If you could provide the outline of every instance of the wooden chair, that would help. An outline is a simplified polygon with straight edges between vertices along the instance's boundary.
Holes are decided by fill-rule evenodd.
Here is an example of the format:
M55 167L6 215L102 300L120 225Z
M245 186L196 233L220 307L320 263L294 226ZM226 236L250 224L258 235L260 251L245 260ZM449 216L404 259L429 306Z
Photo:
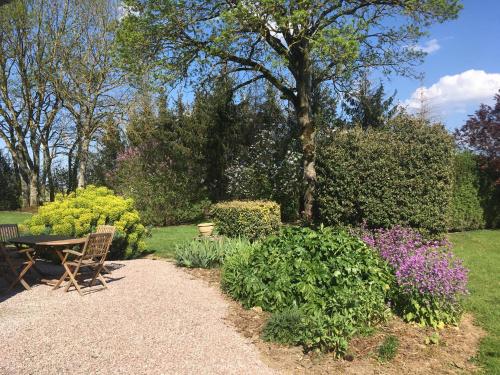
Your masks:
M111 246L114 236L116 230L116 226L106 225L98 225L96 229L96 233L111 233L111 236L108 245L108 253ZM111 270L104 265L103 264L103 269L107 274L111 274Z
M67 277L69 279L65 288L67 293L72 285L76 288L80 295L83 295L80 286L77 281L77 276L83 268L90 268L93 274L92 279L89 284L89 287L92 287L97 278L107 290L107 284L104 278L101 274L107 254L109 250L109 242L112 237L112 233L93 233L89 234L81 252L67 249L62 252L66 255L63 260L63 266L65 269L65 273L60 279L54 287L56 290ZM75 258L69 259L70 255Z
M4 278L8 281L6 275L7 273L11 273L14 279L9 286L8 290L12 289L18 282L27 290L31 289L29 285L24 278L27 273L35 263L34 256L35 251L31 248L23 248L21 249L9 244L9 240L13 238L19 237L19 230L17 224L0 224L0 267L3 271Z

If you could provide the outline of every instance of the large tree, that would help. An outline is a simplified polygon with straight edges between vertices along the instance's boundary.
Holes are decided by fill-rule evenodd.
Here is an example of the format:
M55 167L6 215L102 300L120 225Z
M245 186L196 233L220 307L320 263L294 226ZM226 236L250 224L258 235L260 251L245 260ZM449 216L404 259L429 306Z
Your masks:
M77 187L84 187L91 144L112 116L118 116L123 112L119 102L126 103L124 74L115 67L111 54L119 8L116 0L97 0L75 1L70 1L71 16L61 49L62 68L59 72L56 82L57 90L63 99L63 106L71 115L74 125L69 157L72 162L69 167L71 179L76 178ZM70 181L70 186L75 182Z
M499 176L500 183L500 90L495 96L495 103L493 106L482 104L475 114L471 116L463 126L455 131L455 137L461 146L468 149L481 156L484 161L488 163L490 168L496 172Z
M11 155L23 189L23 205L37 206L40 198L40 171L42 167L44 177L49 173L52 160L46 150L52 147L55 128L55 120L61 106L61 101L52 84L51 78L60 67L58 51L60 47L61 37L66 27L67 3L62 1L52 2L41 0L19 0L5 6L0 13L0 137L6 145Z
M412 48L424 34L425 28L435 22L441 22L456 17L461 7L458 0L267 0L257 2L233 0L127 0L127 10L119 36L121 54L132 70L147 62L166 78L190 77L196 82L201 82L220 66L239 81L238 88L261 79L269 80L295 108L302 147L305 188L304 199L304 219L312 220L313 195L316 179L315 160L316 156L315 127L311 107L311 97L316 88L326 83L338 90L344 89L358 70L374 67L403 74L409 73L412 65L424 56L418 48Z
M471 116L461 128L455 131L455 136L459 145L463 148L471 151L478 156L479 165L481 170L481 193L487 226L494 228L500 227L500 90L495 97L495 101L494 105L481 104L480 108Z

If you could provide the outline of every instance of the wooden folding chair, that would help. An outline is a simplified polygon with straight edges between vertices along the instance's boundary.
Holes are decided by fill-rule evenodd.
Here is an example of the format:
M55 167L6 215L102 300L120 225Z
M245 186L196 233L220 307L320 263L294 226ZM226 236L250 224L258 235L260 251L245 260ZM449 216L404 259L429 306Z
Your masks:
M108 245L108 253L111 246L114 236L116 230L116 226L106 225L98 225L96 229L96 233L111 233L111 236ZM106 273L111 274L111 270L104 265L103 264L103 269Z
M12 289L18 282L27 290L31 289L29 285L24 278L27 273L35 263L34 256L35 251L31 248L23 248L21 249L9 244L9 240L13 238L19 237L19 230L17 224L0 224L0 266L3 270L3 274L6 281L10 281L5 277L7 273L11 273L14 279L9 286L8 290Z
M111 233L93 233L88 235L87 239L84 245L82 252L78 252L73 250L62 250L65 255L62 264L65 269L65 273L56 284L54 287L56 290L67 277L68 279L65 289L67 293L72 285L76 288L80 295L83 295L80 286L77 281L77 276L83 268L90 268L93 274L89 287L93 287L93 285L97 278L105 288L107 288L107 284L104 278L101 274L107 254L109 250L108 242L110 241ZM75 256L70 261L69 256Z

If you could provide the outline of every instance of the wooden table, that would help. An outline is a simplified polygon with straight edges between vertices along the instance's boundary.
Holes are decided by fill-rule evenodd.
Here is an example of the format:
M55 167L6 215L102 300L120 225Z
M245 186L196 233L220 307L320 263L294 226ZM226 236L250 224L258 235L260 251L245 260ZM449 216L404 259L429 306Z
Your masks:
M48 235L30 235L26 236L22 236L10 239L9 242L19 247L28 246L36 250L39 249L53 249L56 253L62 262L64 258L63 250L77 246L81 246L86 242L86 238L75 238L66 236ZM58 280L48 279L42 279L41 281L50 285L54 285ZM44 275L39 269L36 269L39 274Z

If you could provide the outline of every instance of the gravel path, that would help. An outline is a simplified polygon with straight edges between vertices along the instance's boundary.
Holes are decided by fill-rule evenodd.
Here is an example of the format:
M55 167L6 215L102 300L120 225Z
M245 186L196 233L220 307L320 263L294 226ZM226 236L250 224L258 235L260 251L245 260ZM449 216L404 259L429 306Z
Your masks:
M224 322L227 306L219 292L202 281L192 279L189 275L168 262L148 260L120 261L125 266L114 271L112 276L115 280L109 283L109 290L103 290L80 297L76 291L64 293L62 289L53 292L48 286L38 285L30 291L20 292L0 303L0 374L272 374L272 370L261 361L257 349Z

